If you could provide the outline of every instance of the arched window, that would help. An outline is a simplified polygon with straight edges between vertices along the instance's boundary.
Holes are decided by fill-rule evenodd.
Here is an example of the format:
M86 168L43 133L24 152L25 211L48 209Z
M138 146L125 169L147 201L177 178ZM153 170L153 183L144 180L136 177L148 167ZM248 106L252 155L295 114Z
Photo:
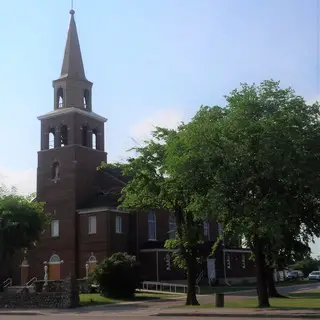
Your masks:
M68 145L68 129L66 125L62 125L60 129L60 146L63 147L67 145Z
M56 183L59 180L60 168L59 162L57 161L55 161L52 166L52 178L51 176L52 180L54 180Z
M49 264L60 264L61 262L60 257L56 254L54 254L50 257Z
M53 128L51 128L49 132L49 149L53 149L55 146L55 129Z
M172 212L169 216L169 230L168 235L169 233L169 239L175 239L176 229L176 219L174 214Z
M148 215L148 239L151 240L156 240L156 217L155 213L151 212L149 212Z
M88 145L88 129L87 125L83 125L81 129L82 131L82 145L87 147Z
M90 93L88 89L85 89L84 92L83 102L84 106L85 109L89 109L90 111Z
M60 108L64 107L64 103L63 88L59 87L61 88L58 88L57 93L57 108Z
M94 129L92 131L92 148L94 149L98 149L97 140L98 136L97 138L97 131L98 130Z
M97 263L97 260L95 256L93 255L92 254L89 258L88 263L90 263L88 264Z

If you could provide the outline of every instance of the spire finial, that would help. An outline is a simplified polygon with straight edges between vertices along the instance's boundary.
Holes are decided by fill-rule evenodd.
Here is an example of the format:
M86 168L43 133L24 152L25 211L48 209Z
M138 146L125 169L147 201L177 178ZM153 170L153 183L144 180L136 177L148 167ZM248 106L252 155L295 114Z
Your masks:
M74 2L75 1L71 0L71 7L70 14L73 15L75 14L74 6Z

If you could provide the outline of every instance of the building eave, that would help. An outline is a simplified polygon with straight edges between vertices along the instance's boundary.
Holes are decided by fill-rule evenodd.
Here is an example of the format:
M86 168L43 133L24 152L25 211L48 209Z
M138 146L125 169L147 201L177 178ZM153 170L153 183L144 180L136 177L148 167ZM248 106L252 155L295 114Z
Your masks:
M103 207L89 208L79 209L75 211L79 214L87 214L101 212L109 211L109 212L126 213L130 213L127 211L118 209L114 207L108 207L107 206Z
M89 112L79 108L73 107L69 107L65 108L57 109L51 112L45 113L47 114L42 115L37 118L38 120L42 120L56 117L57 116L73 113L77 113L79 114L88 116L96 120L102 121L103 122L107 122L107 118L105 118L93 112Z

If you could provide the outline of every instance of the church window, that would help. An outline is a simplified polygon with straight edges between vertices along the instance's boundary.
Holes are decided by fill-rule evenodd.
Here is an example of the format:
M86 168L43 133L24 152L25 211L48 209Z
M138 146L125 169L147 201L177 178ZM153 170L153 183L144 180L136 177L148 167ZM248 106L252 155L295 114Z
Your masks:
M60 87L57 91L57 108L61 108L65 105L64 104L63 89Z
M62 125L60 129L60 135L61 147L63 147L67 145L68 145L68 129L66 125Z
M60 171L60 166L58 161L55 161L52 166L52 177L51 175L52 180L56 183L59 179Z
M245 254L242 254L242 268L246 268L246 259Z
M97 232L97 225L96 216L89 216L88 221L88 233L91 234L96 234Z
M51 236L54 237L59 237L59 220L52 220L51 223Z
M63 262L64 261L61 261L59 256L56 254L54 254L50 257L49 264L59 264ZM56 221L58 221L57 219Z
M53 149L55 146L55 132L54 128L51 128L49 132L49 149Z
M117 215L116 218L116 232L117 234L121 234L122 232L122 217Z
M98 149L97 142L97 131L95 128L92 132L92 148L94 149Z
M230 254L226 254L226 265L227 269L231 269L231 259Z
M148 215L148 239L151 240L156 240L156 217L155 213L151 212L149 212Z
M165 259L166 271L170 271L171 269L171 258L169 253L168 252L165 256Z
M82 128L82 145L87 147L88 145L88 127L85 125L83 125Z
M84 91L84 95L83 100L85 110L86 109L90 109L90 93L88 89L85 89Z

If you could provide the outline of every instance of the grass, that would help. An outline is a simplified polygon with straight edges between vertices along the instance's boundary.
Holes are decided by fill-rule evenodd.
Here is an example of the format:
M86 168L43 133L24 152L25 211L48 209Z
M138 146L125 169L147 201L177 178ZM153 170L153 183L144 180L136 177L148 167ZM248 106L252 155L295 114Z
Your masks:
M227 293L243 291L248 290L256 290L256 284L237 284L230 286L218 285L213 287L209 286L200 286L200 294L204 294L223 293ZM309 281L299 280L296 281L289 281L279 282L276 287L283 287L300 285L309 283L307 282Z
M208 286L201 286L200 289L200 295L212 294L217 293L224 293L237 292L247 290L252 290L256 287L252 286L248 285L249 286L216 286L212 287Z
M80 305L83 306L101 305L104 304L117 304L122 302L137 301L153 300L166 299L174 297L174 295L168 295L161 293L136 293L134 299L127 300L121 299L114 299L103 296L97 293L95 294L80 294Z
M320 290L311 290L313 291L303 292L304 293L291 294L289 299L287 298L273 298L269 299L272 308L296 310L301 309L301 310L306 309L313 309L320 310ZM257 298L248 298L230 299L226 298L225 305L226 308L257 308ZM206 304L195 307L198 308L214 308L214 304Z

